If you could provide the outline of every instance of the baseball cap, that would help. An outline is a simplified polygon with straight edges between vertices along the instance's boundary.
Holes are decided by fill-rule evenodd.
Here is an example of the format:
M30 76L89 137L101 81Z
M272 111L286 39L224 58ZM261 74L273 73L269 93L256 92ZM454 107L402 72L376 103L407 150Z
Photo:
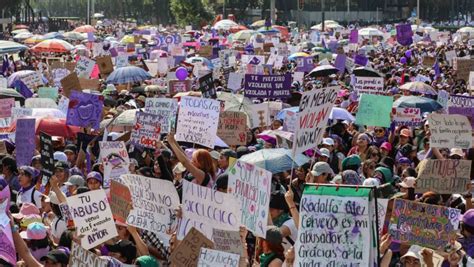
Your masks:
M225 149L221 151L221 155L226 156L228 158L230 157L237 158L237 153L234 151L230 149Z
M59 151L55 151L57 152L54 152L53 157L55 161L62 161L67 162L67 155L63 152Z
M40 260L43 261L50 260L55 263L66 264L70 263L69 262L69 256L63 250L59 249L54 249L56 250L51 250L47 255L42 257Z
M69 144L65 146L64 153L73 152L71 153L76 153L77 149L77 147L73 144Z
M384 149L390 152L392 149L392 145L388 142L383 142L380 147L382 149Z
M29 224L26 231L24 231L20 232L20 236L24 239L31 240L41 240L47 237L47 231L45 226L43 223L35 222L34 222Z
M323 156L329 158L330 156L330 151L326 148L322 148L318 151L320 151L320 156Z
M357 155L353 155L346 157L342 162L342 167L343 169L347 169L348 166L360 166L361 164L361 160L359 156Z
M22 219L27 216L34 215L39 215L40 213L39 209L34 205L34 204L26 202L28 203L23 203L20 209L19 213L12 214L12 216L16 219Z
M334 173L329 164L325 162L319 162L315 163L311 172L312 175L315 176L319 176L323 174L323 173L327 173L333 175L334 175Z
M449 157L450 156L452 156L457 155L461 157L461 158L464 157L464 153L462 149L460 148L451 148L450 153Z
M334 140L331 138L324 138L322 142L323 145L327 145L334 146Z
M400 133L400 136L411 137L411 131L408 129L402 129Z
M474 227L474 209L470 209L463 214L461 219L462 223L471 227Z
M376 186L376 187L380 186L380 181L376 178L368 178L363 181L363 186Z
M85 182L83 178L79 175L71 175L68 180L64 184L68 186L75 186L79 187L81 186L85 186Z
M213 159L218 160L220 159L221 153L218 152L214 150L213 150L209 153Z
M269 226L267 228L265 239L268 242L274 245L279 245L282 243L283 239L282 235L279 228L273 225Z
M21 166L19 169L24 172L28 174L33 178L35 178L41 173L38 171L34 168L30 166Z
M55 163L54 168L57 169L67 169L65 170L69 169L69 166L67 162L65 161L59 161Z
M111 252L120 253L122 257L126 259L126 263L130 264L136 257L137 252L135 246L131 241L123 239L125 240L120 240L115 243L111 245L106 244L107 249Z
M87 177L86 181L90 179L94 179L100 182L101 184L103 180L103 179L101 174L99 172L94 171L90 172L87 176Z
M414 177L406 177L406 179L405 177L401 183L399 183L399 187L400 186L404 188L414 188L416 183L416 178Z

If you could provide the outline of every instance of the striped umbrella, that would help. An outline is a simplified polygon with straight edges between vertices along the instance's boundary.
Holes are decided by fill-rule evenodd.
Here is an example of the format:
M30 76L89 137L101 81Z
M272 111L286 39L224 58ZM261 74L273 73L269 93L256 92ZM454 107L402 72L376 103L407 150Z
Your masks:
M7 53L13 53L27 49L27 47L21 44L15 42L9 41L4 41L0 40L0 54Z
M24 43L28 45L34 45L39 43L45 40L43 36L41 35L35 35L25 40Z
M96 31L93 26L89 25L84 25L79 27L78 26L75 30L74 28L74 32L86 33L90 32L94 32Z
M67 42L63 40L57 39L49 39L41 42L31 48L32 51L37 52L47 52L64 53L68 52L74 49L74 46Z
M127 66L120 68L116 69L111 73L107 79L106 83L120 84L133 83L137 82L141 82L148 79L151 79L152 77L150 74L143 69L135 66Z

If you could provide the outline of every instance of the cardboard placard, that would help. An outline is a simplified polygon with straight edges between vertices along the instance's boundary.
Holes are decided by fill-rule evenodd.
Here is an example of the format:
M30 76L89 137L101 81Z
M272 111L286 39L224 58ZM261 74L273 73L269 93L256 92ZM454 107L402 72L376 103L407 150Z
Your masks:
M423 56L423 60L422 64L426 67L430 67L430 68L434 65L436 60L435 57L429 56L425 56L424 58Z
M228 145L245 145L247 136L246 135L246 131L247 117L244 112L229 111L225 111L220 113L219 117L219 121L217 131L217 135Z
M99 68L100 74L105 75L107 75L113 72L114 69L111 56L107 55L108 56L97 57L96 60L97 64Z
M200 56L208 58L212 56L212 52L213 52L212 46L201 46L198 52L198 53Z
M114 219L123 223L125 223L128 216L130 212L132 204L132 199L130 191L128 187L116 181L112 180L111 182L110 191L111 200L110 205Z
M432 191L441 194L463 193L467 190L467 186L470 182L471 160L454 160L450 159L442 160L435 160L427 159L420 162L415 191L421 193Z
M207 248L213 248L214 245L212 241L207 238L200 232L195 228L193 226L185 237L179 244L176 248L171 255L170 259L171 263L177 266L197 266L200 254L200 250L202 247Z
M99 90L100 88L101 83L99 79L92 79L78 78L79 80L80 87L82 90L84 89Z
M62 86L63 94L64 95L69 98L70 94L72 90L81 91L81 87L78 76L77 75L75 72L71 72L70 74L65 77L60 81Z

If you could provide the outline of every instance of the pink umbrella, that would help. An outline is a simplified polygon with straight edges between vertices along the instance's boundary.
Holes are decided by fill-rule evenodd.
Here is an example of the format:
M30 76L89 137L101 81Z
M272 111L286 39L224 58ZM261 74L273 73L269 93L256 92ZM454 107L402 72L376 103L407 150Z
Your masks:
M89 25L84 25L79 27L78 27L72 31L76 32L85 33L91 32L95 32L96 31L93 26Z

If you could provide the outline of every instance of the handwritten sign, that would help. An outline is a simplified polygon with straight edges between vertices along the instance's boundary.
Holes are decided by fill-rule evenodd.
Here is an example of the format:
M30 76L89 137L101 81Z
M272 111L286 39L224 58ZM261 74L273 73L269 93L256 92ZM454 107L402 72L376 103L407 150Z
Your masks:
M474 130L474 97L457 95L451 95L450 97L448 110L449 114L457 114L467 116L470 121L471 125L471 126Z
M78 76L77 75L74 71L66 76L63 77L60 81L61 86L63 91L63 93L66 97L70 97L71 91L75 90L80 91L81 91L81 87Z
M459 79L463 80L467 82L469 78L470 72L470 71L474 71L474 60L467 58L469 59L461 58L455 58L454 61L453 68L456 72L457 79Z
M131 209L127 218L127 224L156 233L161 238L165 240L170 240L167 231L171 225L172 219L174 215L174 209L180 204L177 192L172 182L163 180L145 177L140 175L127 174L120 176L126 186L130 189L133 205L133 209Z
M101 95L92 94L84 93L76 91L72 91L70 95L70 99L66 122L67 125L73 125L83 127L91 127L94 129L99 129L101 119L103 104L103 96Z
M116 181L112 180L110 186L110 192L111 198L110 205L111 209L114 219L120 222L125 223L128 217L132 203L132 199L130 191L128 187Z
M55 101L57 100L58 96L58 88L56 87L40 87L38 90L38 96L41 98L49 98Z
M441 104L442 105L444 109L446 109L448 108L449 94L447 91L443 90L439 90L438 93L437 102Z
M239 261L240 255L206 248L201 248L199 259L197 266L200 267L236 267L239 265Z
M199 144L210 148L214 148L215 140L217 131L220 107L220 102L216 100L186 96L181 98L176 135L176 140Z
M470 181L471 163L469 160L430 160L422 160L419 165L419 170L417 178L417 182L416 191L421 193L429 191L433 191L442 194L460 193L465 192Z
M72 216L77 229L78 234L85 235L81 240L81 246L86 249L90 249L118 235L116 229L109 203L104 190L100 189L73 196L67 198L67 202Z
M419 108L395 108L394 110L395 112L394 121L397 126L405 125L408 126L420 126L422 123L421 112Z
M244 96L252 98L286 98L290 97L291 81L291 74L279 75L260 75L246 74L244 81Z
M395 199L389 228L389 232L393 241L397 241L403 244L414 245L418 245L438 250L442 250L449 244L450 240L455 239L460 220L461 211L457 209L444 207L443 206L426 204L397 198Z
M156 148L157 143L160 139L161 131L160 116L149 113L144 112L140 111L136 113L134 127L132 131L131 138L131 143L134 145L140 146L148 148Z
M240 233L237 231L229 231L218 229L213 229L213 234L212 239L214 243L215 249L218 250L226 252L238 254L242 256L244 251L243 250L242 241L241 243Z
M100 161L104 167L104 188L110 188L110 180L120 180L120 175L129 173L129 162L130 162L126 146L124 142L114 141L103 141L99 142L100 152Z
M11 117L11 111L12 109L15 105L15 99L13 98L3 98L5 99L0 99L0 118L6 118Z
M355 82L354 87L358 94L384 94L384 82L382 77L359 77L355 76Z
M374 126L385 127L389 127L391 122L390 115L392 108L393 98L390 96L385 96L369 94L363 94L360 98L358 111L356 115L356 124L361 125ZM373 114L378 114L378 116L373 116Z
M40 151L41 155L41 159L43 178L42 185L46 185L49 180L50 177L52 177L54 170L54 151L52 141L52 137L49 135L42 132L40 134L40 145L41 149Z
M197 266L199 259L200 254L200 250L202 247L207 248L213 248L213 242L207 238L199 231L196 228L192 227L186 236L179 244L176 248L171 255L170 259L171 263L175 266Z
M437 114L432 113L428 117L431 134L430 139L430 147L449 148L459 148L468 149L472 147L472 128L470 123L466 116L458 115Z
M72 242L71 252L69 258L69 266L76 267L83 266L106 267L108 266L108 260L100 257L94 253L86 249L85 249L75 242Z
M186 80L182 81L178 80L170 80L169 83L169 89L170 95L174 95L181 92L187 92L191 90L191 80Z
M246 226L256 236L265 238L267 228L268 214L268 210L270 198L270 190L272 173L264 169L248 163L240 161L237 161L235 165L229 170L229 178L228 187L233 196L239 199L241 204L241 224Z
M220 113L219 118L219 122L217 131L217 135L228 145L245 145L247 136L246 133L246 129L247 117L244 112L225 111Z
M189 231L191 227L195 227L211 240L213 228L227 230L232 230L237 231L239 228L241 220L241 214L238 201L234 196L224 193L183 180L183 196L182 200L183 210L183 217L180 223L178 233L178 239L182 239Z
M53 100L49 98L29 98L25 100L25 108L57 108L57 105L54 100Z
M16 158L18 166L26 165L30 165L32 157L33 157L35 148L35 119L28 119L18 119L16 125L16 133L15 137L16 149Z
M336 100L339 87L333 86L335 87L329 87L317 90L314 90L303 93L299 108L300 112L296 113L298 117L295 132L295 141L293 145L293 155L301 153L308 149L312 148L318 145L322 138L333 106Z
M199 88L204 98L209 98L216 99L217 97L216 88L215 90L213 75L212 77L212 73L209 73L199 78Z
M95 61L88 58L84 56L81 56L77 62L76 66L75 71L78 76L78 77L87 78L87 80L90 76L92 72L95 65Z
M20 78L21 81L29 88L35 88L44 84L42 77L42 75L40 72L36 71L37 72L32 72Z
M178 102L176 99L162 98L146 98L145 103L145 112L160 116L159 119L161 126L161 133L168 133L170 128L170 123L176 120L177 113L178 107Z

